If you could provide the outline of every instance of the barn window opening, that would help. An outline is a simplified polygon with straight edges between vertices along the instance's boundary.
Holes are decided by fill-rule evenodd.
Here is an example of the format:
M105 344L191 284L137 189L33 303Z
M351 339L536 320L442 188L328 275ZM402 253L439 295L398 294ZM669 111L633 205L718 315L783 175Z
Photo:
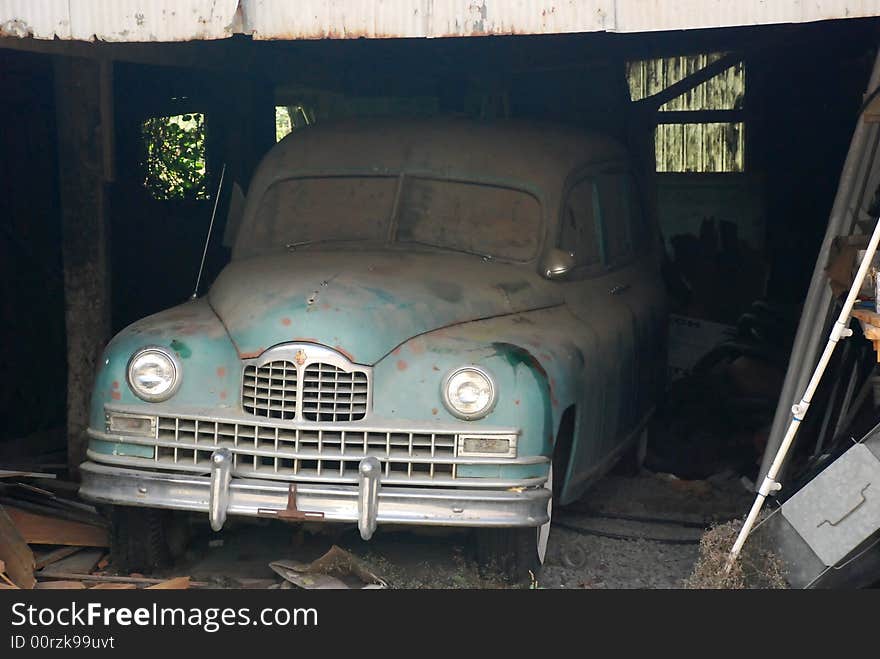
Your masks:
M294 105L279 105L275 106L275 116L276 142L278 142L297 128L314 123L314 113L300 104Z
M740 62L658 107L655 134L656 168L658 172L743 172L745 168L744 136L745 124L742 118L745 94L745 66ZM634 61L627 63L627 75L632 100L637 101L654 95L723 57L725 53L704 53Z
M206 164L205 115L200 113L188 113L175 115L152 117L145 120L142 125L142 134L145 150L144 175L143 184L156 200L191 199L209 199Z

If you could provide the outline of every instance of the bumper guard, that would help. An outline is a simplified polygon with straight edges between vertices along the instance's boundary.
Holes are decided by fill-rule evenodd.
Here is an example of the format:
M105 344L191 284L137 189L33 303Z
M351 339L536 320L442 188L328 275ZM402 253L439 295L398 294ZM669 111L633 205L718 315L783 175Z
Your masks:
M85 499L102 503L207 512L212 529L221 530L228 514L302 520L356 523L364 540L370 539L379 523L440 526L495 527L539 526L547 522L547 501L551 493L544 487L499 490L426 487L381 487L381 464L375 457L361 459L357 486L313 483L296 483L231 477L231 454L223 448L212 454L210 476L142 470L87 462L81 465L82 482L80 493Z

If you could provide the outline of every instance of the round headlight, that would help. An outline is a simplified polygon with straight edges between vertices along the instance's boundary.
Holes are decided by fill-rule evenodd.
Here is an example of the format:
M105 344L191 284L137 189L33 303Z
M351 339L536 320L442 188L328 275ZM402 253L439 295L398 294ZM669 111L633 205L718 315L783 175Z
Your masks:
M451 413L460 418L470 420L485 417L491 410L496 400L496 388L490 375L482 369L474 366L469 366L454 370L445 379L442 387L444 404Z
M135 353L129 362L128 369L128 379L130 388L141 399L151 402L158 402L170 398L176 391L180 381L180 368L177 358L170 352L160 347L146 347Z

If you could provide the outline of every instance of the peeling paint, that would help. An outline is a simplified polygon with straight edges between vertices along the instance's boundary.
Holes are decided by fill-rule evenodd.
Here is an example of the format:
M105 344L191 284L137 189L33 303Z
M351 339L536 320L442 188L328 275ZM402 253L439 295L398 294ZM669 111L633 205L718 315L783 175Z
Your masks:
M123 42L176 41L220 39L243 33L257 40L391 38L430 38L502 35L607 32L629 33L807 22L880 16L877 0L823 0L819 2L769 2L765 0L739 0L735 2L709 2L702 0L607 0L495 2L490 7L488 0L398 0L394 3L365 0L211 0L119 0L112 2L36 2L32 0L0 0L0 35L44 39Z
M431 252L411 253L351 250L284 253L235 259L221 272L207 297L240 351L252 354L257 346L269 346L291 341L343 346L363 363L371 365L402 343L428 331L476 319L563 304L562 292L530 268L497 262L488 263L475 256ZM345 318L321 312L323 301L345 310ZM509 282L520 292L506 297L498 286ZM329 283L315 288L315 276ZM307 304L313 294L321 296L318 303ZM427 281L433 282L431 294L425 289ZM290 327L296 328L297 336L291 336ZM384 267L369 270L378 263ZM529 286L517 285L528 280Z
M0 22L0 36L7 37L25 38L34 36L33 30L28 24L21 20L12 19L4 22Z
M356 359L355 359L353 354L347 351L341 346L335 344L334 349L341 354L351 361L356 363Z
M188 345L176 339L171 341L170 346L178 355L182 359L187 359L192 356L192 352Z

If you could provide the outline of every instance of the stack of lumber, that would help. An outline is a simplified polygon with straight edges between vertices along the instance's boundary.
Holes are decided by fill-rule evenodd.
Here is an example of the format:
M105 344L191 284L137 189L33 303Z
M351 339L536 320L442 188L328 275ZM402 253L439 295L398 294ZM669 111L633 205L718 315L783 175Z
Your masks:
M54 474L0 468L0 589L87 589L127 589L144 588L183 589L200 584L192 584L188 576L166 580L146 578L142 575L110 575L109 540L107 523L93 507L76 499L76 485L56 479Z

